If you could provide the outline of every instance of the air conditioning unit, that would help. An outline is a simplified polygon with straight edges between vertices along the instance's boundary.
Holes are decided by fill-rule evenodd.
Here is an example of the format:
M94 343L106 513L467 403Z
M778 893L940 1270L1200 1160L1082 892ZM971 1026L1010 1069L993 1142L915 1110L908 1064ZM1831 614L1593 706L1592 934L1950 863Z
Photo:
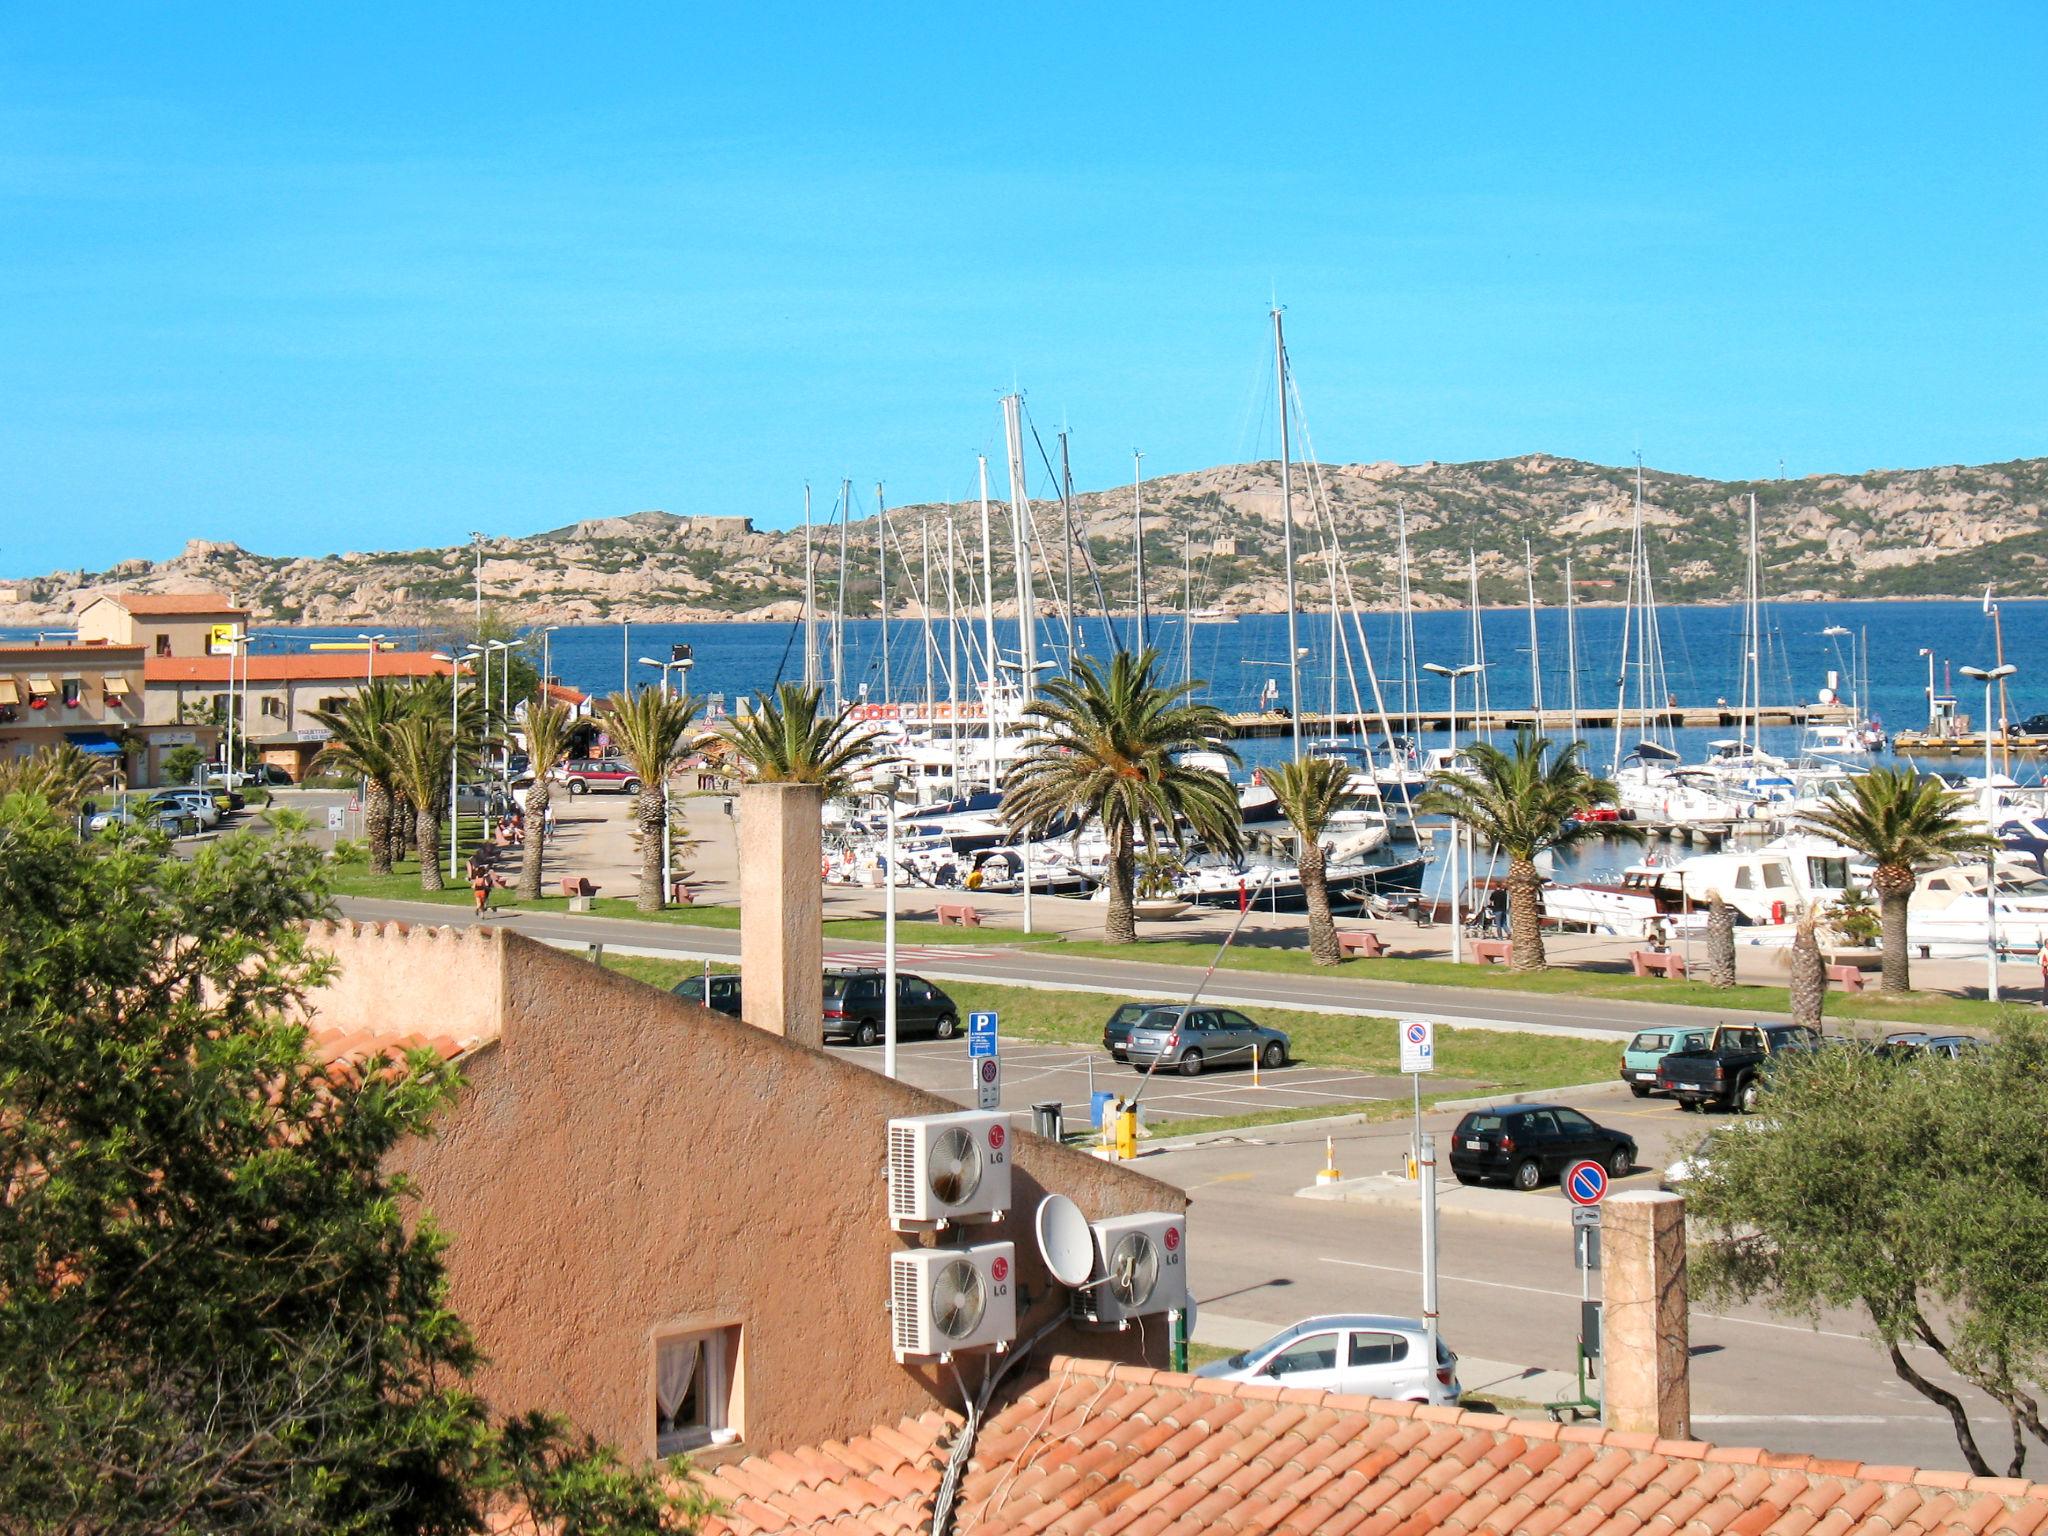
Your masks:
M1069 1310L1073 1320L1122 1328L1135 1318L1188 1308L1188 1291L1185 1252L1186 1220L1181 1214L1149 1213L1103 1220L1092 1224L1096 1261L1088 1284L1074 1291Z
M999 1113L959 1112L893 1119L888 1122L887 1177L891 1226L898 1231L937 1230L957 1221L998 1221L1009 1208L1011 1197L1010 1130L1007 1117Z
M988 1348L1006 1349L1016 1335L1015 1254L1012 1243L1000 1242L961 1248L904 1250L890 1255L890 1281L893 1349L898 1363L913 1357L945 1359L958 1352Z

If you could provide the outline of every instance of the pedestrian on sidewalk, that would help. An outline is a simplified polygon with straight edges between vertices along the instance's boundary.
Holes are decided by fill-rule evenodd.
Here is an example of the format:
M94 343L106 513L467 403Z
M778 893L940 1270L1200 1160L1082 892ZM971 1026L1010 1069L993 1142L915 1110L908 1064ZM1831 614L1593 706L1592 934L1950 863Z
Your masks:
M2048 934L2044 934L2037 956L2042 976L2042 1001L2044 1007L2048 1007Z

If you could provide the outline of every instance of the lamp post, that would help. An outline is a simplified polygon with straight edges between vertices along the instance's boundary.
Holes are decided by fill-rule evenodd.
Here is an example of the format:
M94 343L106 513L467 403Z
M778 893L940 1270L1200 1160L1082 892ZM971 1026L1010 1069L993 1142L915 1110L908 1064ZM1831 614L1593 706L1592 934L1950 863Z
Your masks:
M458 812L459 782L459 696L462 671L467 661L447 653L433 652L432 658L449 664L451 683L451 748L449 824L450 832L449 877L451 881L458 878L459 817Z
M893 774L879 785L886 802L884 976L884 1075L893 1080L897 1075L898 1010L897 1005L897 897L896 893L897 857L897 780Z
M544 697L546 689L551 685L551 653L550 638L553 632L562 626L552 624L543 626L539 630L543 653L541 668L541 684Z
M673 888L670 774L665 764L661 786L663 809L663 834L662 863L664 896ZM639 664L657 668L661 673L661 684L664 701L671 697L669 674L670 669L680 669L685 676L680 692L686 696L688 671L695 664L692 657L677 658L666 662L647 657L636 658Z
M1996 792L1993 782L1994 728L1993 715L1993 690L2018 670L2014 664L2004 663L1988 669L1971 666L1960 667L1961 674L1985 683L1985 750L1983 795L1986 832L1995 837ZM1997 847L1995 843L1987 855L1987 997L1992 1002L1999 1001L1999 980L1998 971L2000 944L1996 907L1997 891Z
M379 644L388 637L382 633L371 635L358 633L357 640L364 642L367 655L366 670L366 682L374 682L374 664Z
M1451 959L1455 964L1463 959L1459 853L1463 832L1462 825L1454 821L1451 830L1449 878L1451 909ZM1450 691L1449 728L1451 761L1455 761L1457 745L1456 692L1458 679L1483 672L1483 663L1470 663L1455 667L1448 667L1434 663L1424 663L1422 669L1447 679Z

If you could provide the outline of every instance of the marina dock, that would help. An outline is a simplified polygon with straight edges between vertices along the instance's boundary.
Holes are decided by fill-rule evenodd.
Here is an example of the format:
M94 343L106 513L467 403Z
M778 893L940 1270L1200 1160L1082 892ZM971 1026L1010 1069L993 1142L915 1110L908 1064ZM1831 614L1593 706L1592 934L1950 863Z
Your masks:
M1797 704L1766 706L1754 711L1719 703L1708 706L1673 706L1651 712L1646 720L1636 709L1582 708L1575 717L1569 710L1488 709L1476 717L1461 710L1457 717L1458 730L1511 733L1526 727L1546 735L1566 735L1576 721L1580 734L1614 730L1618 718L1625 728L1646 724L1650 728L1735 728L1748 721L1767 726L1801 726L1809 724L1846 724L1853 718L1847 705ZM1304 713L1303 730L1323 734L1377 734L1382 728L1378 712ZM1291 733L1292 723L1283 711L1234 713L1229 718L1234 736L1245 739L1273 738ZM1400 736L1447 732L1452 724L1448 709L1407 712L1389 711L1386 717Z

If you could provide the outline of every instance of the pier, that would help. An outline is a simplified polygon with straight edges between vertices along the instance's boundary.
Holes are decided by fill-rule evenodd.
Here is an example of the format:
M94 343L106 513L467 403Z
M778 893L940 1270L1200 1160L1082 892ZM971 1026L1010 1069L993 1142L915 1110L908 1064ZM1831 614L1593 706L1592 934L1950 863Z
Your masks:
M1733 731L1745 723L1773 726L1849 723L1853 716L1845 704L1815 704L1768 705L1752 711L1728 704L1704 706L1673 706L1649 712L1647 718L1636 709L1583 708L1574 716L1569 710L1489 709L1476 716L1461 710L1456 718L1459 731L1511 733L1528 727L1543 735L1561 735L1571 730L1575 719L1580 735L1614 730L1618 719L1625 728L1719 728ZM1304 712L1303 732L1324 735L1358 734L1375 735L1383 729L1378 712ZM1245 739L1273 738L1289 734L1294 727L1285 711L1233 713L1228 717L1233 735ZM1385 716L1398 736L1448 732L1452 721L1447 708L1405 712L1390 710Z

